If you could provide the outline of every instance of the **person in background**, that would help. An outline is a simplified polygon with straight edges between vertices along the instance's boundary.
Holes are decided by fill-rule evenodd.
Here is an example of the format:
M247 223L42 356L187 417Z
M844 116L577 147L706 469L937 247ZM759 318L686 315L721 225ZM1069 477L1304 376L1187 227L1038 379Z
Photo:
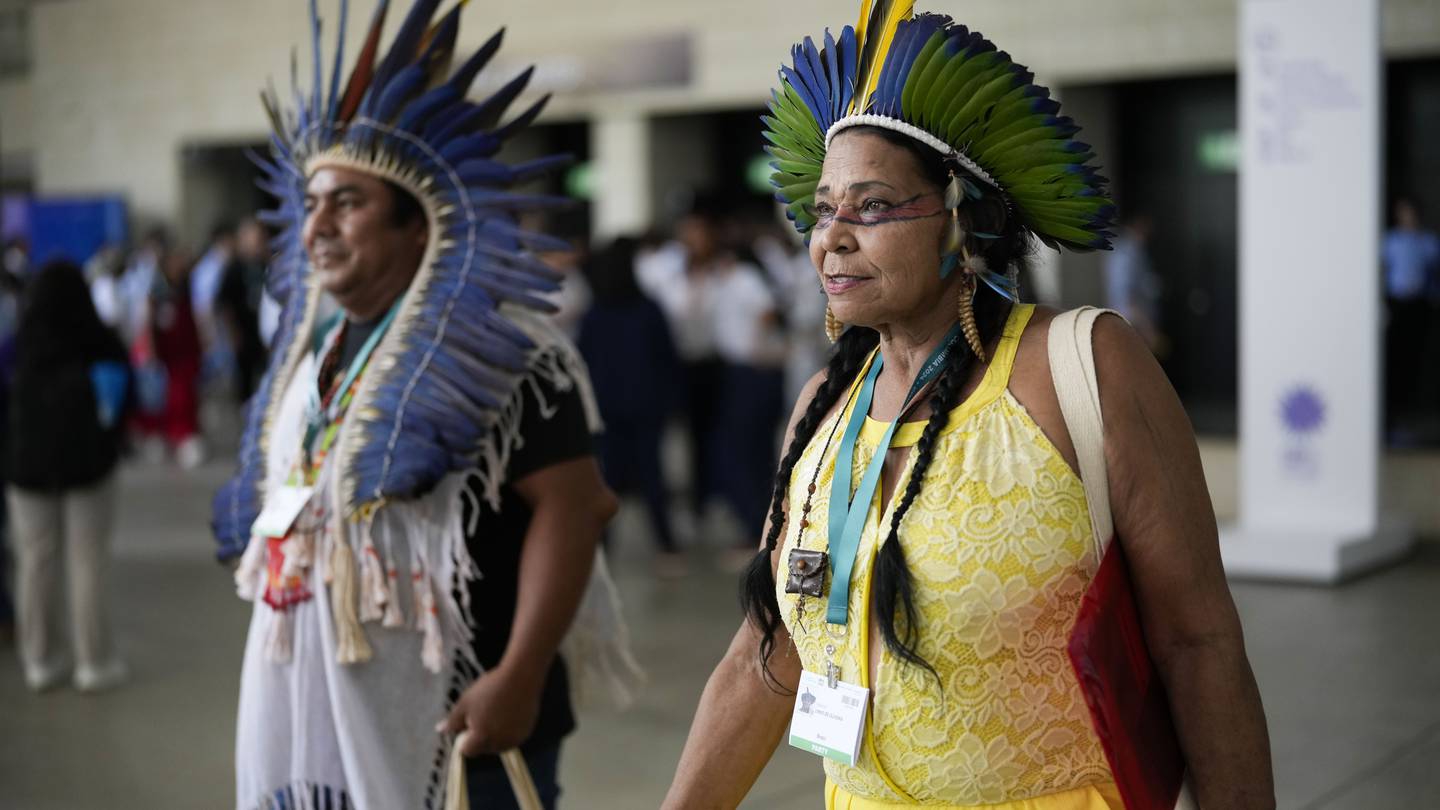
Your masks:
M710 455L718 413L719 388L723 375L723 365L716 351L714 324L714 283L717 268L735 260L722 246L719 224L722 209L714 196L698 195L689 212L676 223L674 239L641 256L635 269L640 289L660 306L668 321L682 365L684 398L683 405L689 449L691 504L697 527L711 495L715 493Z
M235 254L225 269L214 307L216 321L227 334L235 353L236 390L238 401L242 404L250 398L264 370L267 354L260 332L260 311L264 293L264 279L269 256L268 235L260 221L252 217L243 221L237 231Z
M196 263L189 276L189 292L193 315L202 348L202 375L205 381L222 380L234 374L236 348L231 341L230 334L218 324L216 310L223 280L236 254L236 230L232 222L218 223L212 230L207 248Z
M142 431L163 442L183 469L193 469L204 461L205 450L199 424L199 386L201 366L201 345L189 295L190 255L180 250L171 250L162 255L158 274L146 307L145 327L135 345L136 367L164 368L164 400L152 402L150 412L141 415L140 423Z
M1418 406L1417 393L1425 388L1428 376L1434 374L1434 362L1425 363L1424 353L1429 315L1429 288L1440 273L1440 237L1422 226L1420 209L1413 200L1401 196L1393 205L1394 224L1384 237L1382 251L1387 318L1386 335L1385 418L1387 433L1392 443L1409 444L1415 440L1407 423Z
M17 237L6 241L3 249L0 253L0 269L12 276L18 278L24 278L28 273L30 260L28 243L23 239Z
M120 329L126 318L122 288L122 280L126 265L125 248L121 243L106 243L85 264L85 275L88 280L93 304L101 321L113 329Z
M605 430L600 441L602 470L609 486L620 495L635 494L644 500L657 548L656 573L665 578L683 576L687 568L675 542L661 465L661 440L666 423L680 400L674 386L679 377L679 361L663 312L640 291L634 274L639 243L635 238L621 237L591 256L584 269L594 296L592 305L580 321L578 347L589 369Z
M1153 230L1153 221L1147 213L1136 213L1124 224L1114 242L1113 251L1104 257L1103 266L1106 294L1106 306L1121 314L1141 336L1153 354L1162 355L1164 350L1164 336L1160 326L1160 308L1161 282L1152 267L1146 247Z
M713 328L715 348L722 362L715 427L710 436L711 479L716 492L743 526L735 545L723 561L726 568L739 571L753 556L752 539L763 531L771 487L769 479L777 459L777 436L783 414L784 368L788 353L776 296L760 270L751 263L733 260L717 262L712 270Z
M4 448L8 433L8 394L14 367L16 341L23 290L21 279L0 267L0 448ZM9 531L4 499L0 497L0 644L10 643L14 635L14 608L10 587L11 578L9 569L10 553ZM0 485L4 484L3 465L0 465Z
M120 318L119 329L122 339L131 344L136 341L147 324L149 304L152 291L160 274L160 261L171 249L171 240L165 228L157 227L146 232L137 248L132 253L119 282Z
M38 692L61 684L69 670L59 644L58 617L52 609L60 594L61 554L67 571L75 687L85 691L103 690L124 680L127 670L115 652L105 620L104 591L107 550L112 534L114 503L113 473L117 467L128 376L127 353L117 336L98 319L81 268L69 262L54 262L40 270L27 294L19 328L13 385L10 393L4 459L8 483L7 501L13 523L19 587L19 650L27 685Z
M824 335L825 298L803 244L796 238L773 201L762 207L751 218L748 239L751 252L764 272L775 295L778 309L783 315L788 350L785 364L783 401L794 401L813 374L825 365L832 348Z

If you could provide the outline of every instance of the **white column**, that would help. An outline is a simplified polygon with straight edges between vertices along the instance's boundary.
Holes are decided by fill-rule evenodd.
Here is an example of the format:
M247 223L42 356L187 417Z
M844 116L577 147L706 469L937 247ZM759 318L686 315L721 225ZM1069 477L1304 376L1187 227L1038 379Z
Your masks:
M591 122L591 158L594 170L592 206L594 236L598 241L624 234L635 234L649 228L652 218L650 142L651 127L648 118L642 113L626 111L613 113L602 113Z
M1381 519L1378 502L1380 373L1379 231L1381 74L1379 0L1242 0L1240 11L1240 87L1242 154L1240 177L1240 495L1238 524L1222 531L1222 547L1228 573L1331 583L1404 554L1412 538L1401 522Z

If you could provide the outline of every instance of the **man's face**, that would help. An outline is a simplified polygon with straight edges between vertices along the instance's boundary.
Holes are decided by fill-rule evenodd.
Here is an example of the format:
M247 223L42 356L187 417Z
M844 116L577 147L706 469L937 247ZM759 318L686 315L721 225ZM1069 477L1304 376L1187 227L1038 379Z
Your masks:
M322 168L308 181L305 198L306 216L302 237L309 261L322 287L350 312L358 311L350 302L366 305L380 292L404 290L417 271L425 249L427 230L424 216L397 226L392 217L394 202L392 191L383 181L362 172L340 168Z

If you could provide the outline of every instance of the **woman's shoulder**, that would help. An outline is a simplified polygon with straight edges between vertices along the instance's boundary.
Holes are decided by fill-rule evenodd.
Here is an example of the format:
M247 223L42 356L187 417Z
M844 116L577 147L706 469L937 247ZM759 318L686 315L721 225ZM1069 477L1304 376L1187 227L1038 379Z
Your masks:
M1076 456L1054 387L1049 359L1049 333L1053 321L1065 311L1050 306L1036 305L1019 341L1009 384L1010 393L1025 409L1072 468L1076 468ZM1114 397L1105 395L1112 387L1120 384L1142 388L1168 384L1138 333L1119 315L1107 314L1096 319L1092 334L1092 343L1102 399L1107 414Z

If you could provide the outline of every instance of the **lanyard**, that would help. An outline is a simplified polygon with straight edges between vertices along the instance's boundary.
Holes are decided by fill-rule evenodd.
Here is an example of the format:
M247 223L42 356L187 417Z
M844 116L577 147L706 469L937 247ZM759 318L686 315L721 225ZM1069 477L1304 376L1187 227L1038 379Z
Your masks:
M338 417L343 409L346 398L345 394L365 367L369 358L392 322L399 307L398 301L391 308L369 336L347 368L334 397L327 408L322 406L322 396L317 387L313 387L307 409L307 427L304 440L303 449L308 458L312 452L312 445L317 439Z
M826 618L830 624L847 624L850 582L862 532L872 499L877 489L886 454L901 418L917 394L941 375L961 327L958 323L946 335L931 355L912 384L900 412L888 426L851 499L850 494L856 441L870 408L876 381L883 364L883 357L877 352L860 390L836 455L829 506L828 529L832 575Z

